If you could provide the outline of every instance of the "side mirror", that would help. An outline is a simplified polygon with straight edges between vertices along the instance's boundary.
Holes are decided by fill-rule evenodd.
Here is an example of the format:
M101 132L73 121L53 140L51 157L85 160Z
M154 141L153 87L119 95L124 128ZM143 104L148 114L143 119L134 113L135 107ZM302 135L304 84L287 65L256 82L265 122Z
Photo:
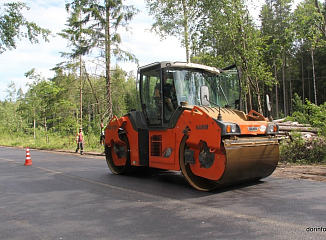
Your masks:
M200 91L201 105L204 106L208 106L210 105L209 100L209 90L208 86L201 86Z
M266 93L266 100L267 108L270 113L271 110L271 103L269 97L268 93L267 95Z
M269 115L269 121L273 121L273 119L271 113L271 107L272 109L271 103L269 97L268 93L267 95L266 93L266 102L267 108Z

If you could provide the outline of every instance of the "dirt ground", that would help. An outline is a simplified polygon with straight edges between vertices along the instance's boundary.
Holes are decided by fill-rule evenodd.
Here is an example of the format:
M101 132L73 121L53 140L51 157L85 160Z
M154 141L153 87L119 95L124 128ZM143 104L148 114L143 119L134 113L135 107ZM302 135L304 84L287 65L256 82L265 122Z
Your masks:
M280 164L276 169L272 175L274 177L286 178L291 179L302 179L306 180L315 181L326 182L326 165L303 165L305 166L299 165L284 165Z

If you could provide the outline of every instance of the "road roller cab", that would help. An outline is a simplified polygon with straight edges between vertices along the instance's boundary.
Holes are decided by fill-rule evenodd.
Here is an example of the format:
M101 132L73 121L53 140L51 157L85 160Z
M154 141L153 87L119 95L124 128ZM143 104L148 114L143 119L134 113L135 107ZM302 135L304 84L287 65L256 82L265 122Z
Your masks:
M278 130L278 126L270 122L261 114L253 110L246 114L242 111L242 104L238 71L234 65L222 70L198 64L179 62L158 62L138 68L139 89L141 106L141 111L131 111L121 118L113 117L106 128L105 133L105 148L107 164L113 173L118 174L126 173L131 168L142 166L177 171L181 171L190 185L199 190L208 191L220 186L261 179L270 175L276 168L279 157L278 141L275 135Z

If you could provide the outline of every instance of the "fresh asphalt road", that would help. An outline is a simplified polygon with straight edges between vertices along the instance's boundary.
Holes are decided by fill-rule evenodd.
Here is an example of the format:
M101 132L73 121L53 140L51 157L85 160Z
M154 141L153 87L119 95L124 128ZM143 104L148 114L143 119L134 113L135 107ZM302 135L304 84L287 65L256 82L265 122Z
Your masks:
M129 176L113 175L109 170L103 157L53 153L44 151L30 150L33 166L24 166L26 150L4 147L0 147L0 239L31 239L35 240L56 239L170 239L326 239L326 183L298 180L292 180L270 177L257 183L219 190L208 193L195 190L190 187L179 173L164 171L143 172Z

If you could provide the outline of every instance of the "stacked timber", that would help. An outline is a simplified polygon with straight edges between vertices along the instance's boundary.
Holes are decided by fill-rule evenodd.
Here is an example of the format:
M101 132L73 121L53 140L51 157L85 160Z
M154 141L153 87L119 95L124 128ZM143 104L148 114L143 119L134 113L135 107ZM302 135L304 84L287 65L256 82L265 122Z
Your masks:
M284 120L286 119L279 119L277 120L273 120L273 122L277 124L279 127L279 134L277 135L284 136L291 136L291 133L296 132L296 133L300 133L303 137L309 138L312 137L316 137L318 132L318 129L310 127L312 126L308 124L301 124L297 122L287 121Z

